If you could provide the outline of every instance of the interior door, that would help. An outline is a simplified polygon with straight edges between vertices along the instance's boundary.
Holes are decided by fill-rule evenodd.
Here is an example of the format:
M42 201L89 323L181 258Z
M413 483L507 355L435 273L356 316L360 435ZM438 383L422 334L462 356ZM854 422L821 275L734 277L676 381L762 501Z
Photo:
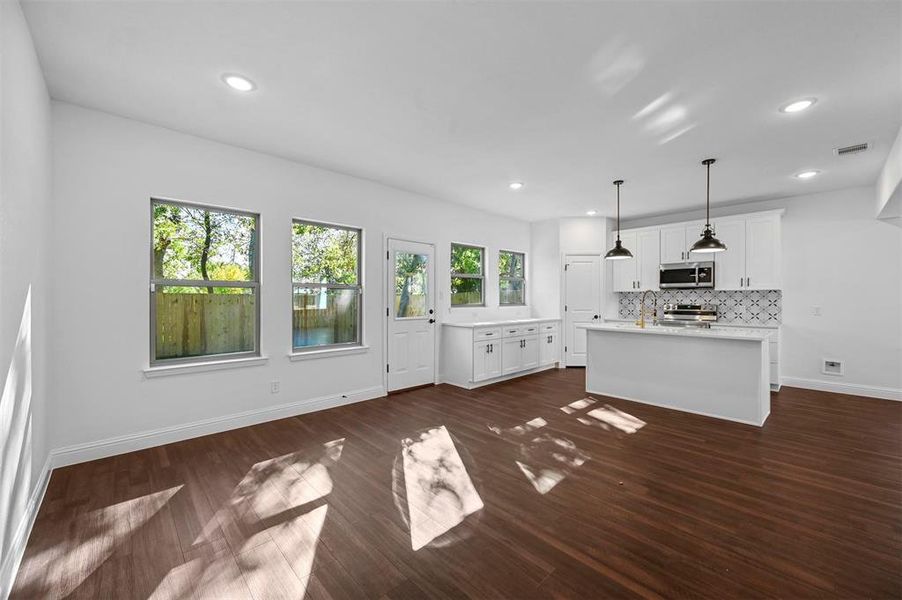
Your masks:
M434 307L435 283L434 247L429 244L389 239L388 244L387 288L390 305L387 309L387 391L435 383L435 311Z
M566 255L565 260L564 311L565 319L565 362L567 366L586 366L586 331L576 326L600 321L601 295L601 258L597 255ZM628 262L634 265L634 260L612 262Z

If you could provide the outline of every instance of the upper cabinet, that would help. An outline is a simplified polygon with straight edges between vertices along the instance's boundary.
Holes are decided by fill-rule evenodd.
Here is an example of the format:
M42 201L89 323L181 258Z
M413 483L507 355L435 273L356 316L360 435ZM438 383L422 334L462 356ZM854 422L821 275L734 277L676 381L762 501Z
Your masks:
M696 223L682 224L664 226L660 228L660 244L661 264L676 263L690 261L702 261L711 260L703 254L689 252L689 247L700 237L704 227L704 223Z
M721 290L765 290L782 288L781 267L781 213L763 213L758 215L750 215L717 219L713 224L717 238L726 244L727 250L717 253L715 267L715 288Z
M715 236L726 244L728 250L711 254L690 253L689 248L699 237L704 227L704 222L681 223L621 231L622 244L633 253L633 259L612 261L612 282L614 292L624 292L659 289L659 276L660 264L694 261L715 262L715 290L754 290L781 289L781 223L782 211L769 211L760 213L733 216L712 220Z
M659 289L659 273L661 261L660 248L660 236L657 229L645 230L621 232L622 245L631 251L634 258L612 261L612 279L614 291L622 292L635 291L649 289L655 290Z

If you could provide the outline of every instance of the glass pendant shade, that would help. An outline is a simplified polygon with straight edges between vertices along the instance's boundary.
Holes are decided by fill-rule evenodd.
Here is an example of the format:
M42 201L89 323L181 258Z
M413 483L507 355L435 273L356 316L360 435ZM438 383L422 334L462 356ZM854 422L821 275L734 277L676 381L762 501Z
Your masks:
M631 258L633 257L632 253L627 249L622 246L621 240L617 239L614 248L608 251L605 256L605 259L610 260L619 260Z
M716 159L710 158L702 161L707 170L706 201L706 221L705 228L700 239L693 244L690 249L690 253L714 253L723 251L727 249L726 245L715 237L711 228L710 221L710 166L714 163Z
M617 187L617 239L614 247L606 253L605 258L607 260L617 260L628 259L633 257L632 253L627 249L623 247L620 238L620 186L625 182L622 180L616 180L612 183Z

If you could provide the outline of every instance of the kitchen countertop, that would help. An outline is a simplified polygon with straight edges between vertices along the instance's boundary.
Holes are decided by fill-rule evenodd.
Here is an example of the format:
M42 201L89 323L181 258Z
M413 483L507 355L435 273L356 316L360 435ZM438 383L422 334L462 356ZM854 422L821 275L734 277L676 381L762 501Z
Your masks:
M712 324L712 328L728 328L755 329L760 329L772 331L780 330L781 325L753 325L742 323L736 323L714 322ZM635 323L636 319L613 319L609 318L604 320L605 323Z
M603 331L622 332L643 335L656 335L726 339L752 341L767 341L772 331L759 329L734 327L726 328L701 328L678 326L647 325L643 329L630 322L620 322L614 323L606 322L598 324L579 324L575 326L592 331Z
M467 328L490 327L497 327L507 325L522 325L539 323L543 322L560 321L560 318L527 318L477 322L445 322L441 324L445 326Z

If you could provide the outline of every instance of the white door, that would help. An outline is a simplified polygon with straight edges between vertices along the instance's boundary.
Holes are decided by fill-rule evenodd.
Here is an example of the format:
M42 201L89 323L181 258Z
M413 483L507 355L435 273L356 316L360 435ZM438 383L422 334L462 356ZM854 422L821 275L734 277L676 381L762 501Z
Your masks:
M473 361L473 381L478 382L489 378L491 342L478 342L474 344Z
M681 262L686 260L687 251L686 236L686 229L684 225L670 227L664 227L660 229L660 262L664 264Z
M522 365L523 370L533 369L539 366L539 338L533 337L529 337L523 339L522 354Z
M660 236L658 230L639 232L637 239L638 263L637 276L638 288L644 290L658 290L660 282Z
M745 241L745 219L740 219L716 221L716 237L726 245L727 249L716 254L715 279L715 288L721 290L734 290L745 289L745 258L746 254Z
M539 338L540 354L540 366L546 366L557 362L559 353L558 335L555 331L551 333L542 333Z
M598 322L600 318L601 296L601 257L597 255L566 255L565 260L565 282L564 287L565 365L570 366L586 366L586 332L576 325ZM634 265L634 260L609 262L628 262Z
M633 232L627 232L620 234L622 246L632 253L633 258L610 261L612 264L612 280L614 291L623 292L636 291L638 287L637 264L638 251L637 242L637 234Z
M746 288L759 290L772 289L777 289L781 288L780 273L780 238L780 217L773 215L765 215L757 217L749 217L746 221L746 243L745 247L746 261Z
M435 282L434 247L428 244L389 239L388 244L387 288L390 305L386 310L387 318L387 390L392 391L435 382L435 313L434 306Z
M522 370L522 346L523 338L508 338L503 341L502 356L502 374L506 375Z

